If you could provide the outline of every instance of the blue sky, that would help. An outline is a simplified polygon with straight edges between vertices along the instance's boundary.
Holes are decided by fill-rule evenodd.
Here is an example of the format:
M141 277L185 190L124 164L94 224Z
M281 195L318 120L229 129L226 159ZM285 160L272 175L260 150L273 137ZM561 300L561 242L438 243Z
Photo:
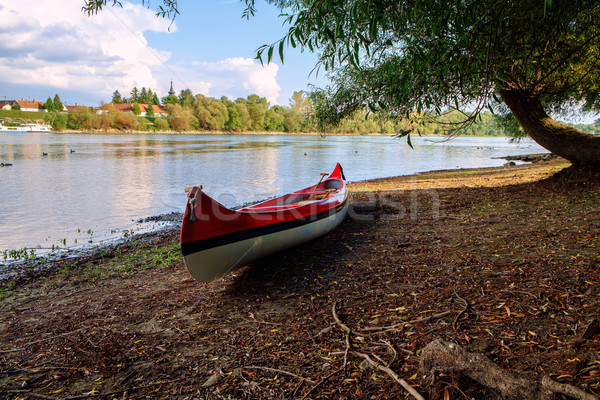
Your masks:
M317 76L312 72L317 60L316 55L291 48L286 50L284 65L278 60L267 66L262 66L254 58L256 49L263 44L269 44L280 39L288 28L282 27L283 19L278 17L280 11L262 1L257 1L257 15L249 20L241 18L245 5L237 0L179 0L180 14L173 23L155 16L155 12L142 6L140 2L123 2L123 8L109 7L98 16L88 17L81 12L82 0L0 0L0 20L5 21L0 28L0 99L22 98L28 100L44 100L57 92L64 103L96 106L102 101L109 102L114 89L127 96L133 86L150 88L161 96L166 95L171 79L176 92L188 88L194 93L215 97L227 96L232 99L255 94L265 97L273 104L288 105L288 101L294 91L307 89L309 83L324 87L327 82L323 71ZM157 0L150 3L155 7L159 4Z

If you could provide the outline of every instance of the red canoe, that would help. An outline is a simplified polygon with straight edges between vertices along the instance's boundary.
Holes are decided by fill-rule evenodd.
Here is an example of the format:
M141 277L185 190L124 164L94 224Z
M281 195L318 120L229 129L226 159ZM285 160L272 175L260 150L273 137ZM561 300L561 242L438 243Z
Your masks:
M341 167L338 163L331 174L322 174L321 180L315 185L286 195L237 210L228 209L204 193L201 187L193 187L189 192L181 230L181 247L187 269L196 280L207 282L220 278L231 271L259 258L288 248L313 239L325 234L339 225L346 215L348 207L348 193Z

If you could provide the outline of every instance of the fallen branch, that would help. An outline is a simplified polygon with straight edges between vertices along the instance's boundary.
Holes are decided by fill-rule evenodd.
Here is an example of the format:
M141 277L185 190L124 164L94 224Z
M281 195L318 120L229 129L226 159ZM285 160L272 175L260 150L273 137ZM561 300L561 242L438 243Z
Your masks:
M454 294L463 304L463 309L458 313L453 322L452 327L455 332L457 323L460 318L469 308L469 304L465 299L461 297L457 294L456 290L454 290Z
M23 347L19 349L4 350L0 350L0 354L4 354L9 353L24 351L29 347L35 344L46 341L61 337L69 336L82 331L83 330L88 328L80 328L80 329L46 338L31 342L27 344Z
M380 341L384 344L392 351L393 355L393 359L386 365L388 366L392 364L393 364L397 357L397 353L395 349L392 345L392 344L384 340L382 340ZM411 354L412 356L412 353Z
M251 366L245 366L241 368L244 369L258 369L273 372L290 376L294 377L301 380L305 380L309 382L313 382L310 380L293 373L283 370L280 369L267 367L250 365Z
M371 365L387 374L398 383L403 387L414 397L418 400L425 400L414 388L403 379L398 376L395 372L388 367L378 363L372 359L371 360L370 355L354 351L350 353L365 359L371 364Z
M597 397L571 385L561 384L545 376L540 383L516 375L498 366L482 354L471 353L457 344L441 340L436 340L426 345L421 354L421 369L422 373L434 380L439 373L457 373L468 377L478 382L484 386L500 393L503 398L529 400L547 400L552 399L554 393L560 393L579 400L598 400Z
M63 400L77 400L89 398L100 397L106 397L113 396L119 394L128 392L137 391L159 385L175 383L186 378L179 378L174 380L166 381L160 381L148 384L120 390L106 393L94 392L87 393L77 396L63 398Z
M386 326L373 327L365 328L361 329L361 331L366 332L384 332L397 329L397 328L409 325L412 325L426 322L432 319L436 319L441 318L452 313L454 311L445 311L440 313L431 315L430 316L417 319L409 321L402 322L397 324Z
M554 393L562 394L575 399L588 400L598 400L597 396L590 394L578 388L571 385L561 383L554 381L545 375L542 379L542 387Z
M63 400L78 400L90 398L101 397L108 397L127 392L136 391L158 385L174 383L180 381L185 378L180 378L175 380L167 381L161 381L141 386L134 387L111 392L105 393L96 392L94 391L87 393L81 395L63 398ZM28 390L11 390L7 391L0 391L0 394L7 394L12 395L27 394L27 396L44 400L58 400L57 398L45 396Z
M339 368L328 375L320 381L304 394L302 400L306 398L315 390L326 381L346 368L348 355L351 347L350 339L351 329L341 321L337 315L336 310L336 303L335 301L332 307L332 312L334 319L342 328L346 332L345 339L346 347L344 353L344 358L343 365Z
M240 318L243 320L250 323L264 324L268 325L272 325L276 326L283 325L280 323L275 323L267 321L260 321L255 319L251 319L251 320L244 318Z
M317 388L330 378L340 372L345 368L345 365L342 366L328 375L320 381L309 390L306 392L302 398L302 400L306 398Z
M343 330L349 334L353 333L352 332L352 330L345 324L341 321L336 312L336 303L335 301L332 307L332 314L335 321Z
M386 373L409 392L414 397L418 400L425 400L413 387L400 377L392 370L388 367L375 361L367 354L355 351L348 351L351 347L349 336L353 331L345 324L341 321L336 312L336 303L334 303L332 307L332 313L335 321L346 333L346 350L344 358L344 367L346 363L348 352L355 355L363 358L376 368ZM384 342L386 344L391 347L394 354L394 358L395 360L396 353L391 344Z

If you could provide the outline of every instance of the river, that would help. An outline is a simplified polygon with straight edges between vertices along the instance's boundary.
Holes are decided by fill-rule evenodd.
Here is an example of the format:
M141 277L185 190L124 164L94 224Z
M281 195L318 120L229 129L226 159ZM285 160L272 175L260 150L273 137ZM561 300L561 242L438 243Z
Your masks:
M506 162L493 157L547 152L532 141L511 144L507 138L458 137L448 141L434 138L412 138L413 150L406 144L406 140L382 136L237 135L73 134L34 134L0 133L0 162L13 165L0 168L0 264L3 250L39 247L35 254L47 252L54 247L74 248L116 239L124 234L144 232L156 228L156 223L137 223L141 219L156 215L183 211L186 201L184 187L202 184L205 192L229 207L269 197L314 184L321 172L330 172L337 161L342 164L347 180L352 181L446 169L500 166Z

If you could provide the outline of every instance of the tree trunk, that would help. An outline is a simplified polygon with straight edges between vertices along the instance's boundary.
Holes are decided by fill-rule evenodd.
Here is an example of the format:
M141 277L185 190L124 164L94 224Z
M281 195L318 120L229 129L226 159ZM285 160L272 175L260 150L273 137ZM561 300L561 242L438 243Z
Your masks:
M467 376L483 385L500 393L503 399L534 400L549 400L555 398L554 393L562 394L574 399L585 400L599 400L598 397L573 386L556 382L544 375L541 382L533 381L502 368L483 355L469 352L463 347L456 344L438 339L428 344L422 351L420 362L421 372L427 377L431 378L433 382L439 373L456 373Z
M600 168L600 136L588 134L572 127L554 120L548 116L538 98L522 90L516 89L501 89L500 95L527 134L536 142L549 151L570 161L577 166Z
M438 339L428 344L421 353L420 366L422 373L433 380L440 373L457 373L467 376L488 388L498 391L503 399L536 400L548 400L552 398L551 393L544 392L540 385L500 367L481 354L467 352L465 348L456 344Z

